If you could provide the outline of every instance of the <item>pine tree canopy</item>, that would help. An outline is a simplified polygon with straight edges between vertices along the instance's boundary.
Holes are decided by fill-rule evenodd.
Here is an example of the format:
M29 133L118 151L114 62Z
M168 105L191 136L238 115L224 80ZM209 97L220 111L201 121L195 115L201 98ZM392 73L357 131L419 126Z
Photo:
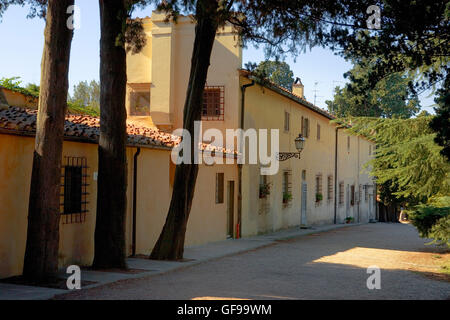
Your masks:
M364 136L375 141L377 145L374 159L366 164L366 168L376 179L378 184L386 184L397 198L413 199L417 202L425 202L431 198L443 196L450 194L450 164L440 153L442 147L433 142L436 135L430 128L429 124L433 117L425 114L414 118L406 119L392 118L351 117L344 119L334 120L339 123L347 123L351 126L345 130L352 134Z

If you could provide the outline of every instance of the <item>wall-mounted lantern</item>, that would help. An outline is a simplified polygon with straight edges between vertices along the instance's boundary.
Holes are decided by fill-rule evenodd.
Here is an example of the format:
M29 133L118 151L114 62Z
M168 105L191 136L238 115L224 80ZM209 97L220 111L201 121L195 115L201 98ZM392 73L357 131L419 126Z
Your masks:
M299 134L299 136L294 140L295 144L295 146L298 152L281 152L277 154L277 160L280 161L284 161L294 157L298 159L302 158L301 157L301 152L303 151L305 144L305 138L301 135L303 134Z

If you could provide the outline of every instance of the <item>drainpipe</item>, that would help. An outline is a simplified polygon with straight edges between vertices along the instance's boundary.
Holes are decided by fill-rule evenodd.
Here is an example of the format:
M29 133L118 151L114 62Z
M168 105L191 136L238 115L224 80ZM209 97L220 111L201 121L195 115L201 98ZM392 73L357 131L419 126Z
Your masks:
M334 173L335 179L335 189L334 214L334 224L337 224L337 215L338 195L338 130L343 128L344 127L337 126L335 132L335 175Z
M134 156L133 173L133 205L132 220L133 218L132 225L132 256L136 255L136 211L137 195L137 173L138 167L137 165L138 161L138 157L141 151L140 147L137 147L137 148L136 152Z
M237 227L236 238L240 238L242 230L242 197L242 164L238 163L238 223ZM250 87L255 85L255 81L253 79L252 82L248 84L241 85L241 101L240 124L240 129L244 129L245 111L245 94L246 88ZM241 147L245 147L241 138L240 143Z

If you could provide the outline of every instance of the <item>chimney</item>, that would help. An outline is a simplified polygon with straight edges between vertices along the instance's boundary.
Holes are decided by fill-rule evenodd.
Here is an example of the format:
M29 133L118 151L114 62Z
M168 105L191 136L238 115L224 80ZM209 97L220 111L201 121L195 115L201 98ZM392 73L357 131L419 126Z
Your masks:
M304 99L304 86L301 81L299 77L297 77L293 85L292 92L294 94L298 96L299 96Z

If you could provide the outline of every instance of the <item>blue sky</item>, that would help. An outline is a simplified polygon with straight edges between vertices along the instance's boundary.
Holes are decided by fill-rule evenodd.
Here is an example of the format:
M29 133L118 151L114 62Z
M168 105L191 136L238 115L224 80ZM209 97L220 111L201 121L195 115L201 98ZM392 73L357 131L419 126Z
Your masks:
M7 77L20 76L24 84L29 83L39 83L40 77L40 65L43 46L44 21L40 19L26 19L28 11L27 7L11 6L4 15L0 27L0 38L4 47L0 50L0 77ZM295 60L291 57L287 57L286 62L290 65L295 77L300 77L305 87L305 96L310 102L314 102L314 95L316 95L316 103L319 107L326 108L325 101L332 98L333 88L338 85L343 86L346 80L342 75L351 68L351 64L334 54L330 50L319 48L314 49L298 56ZM99 79L99 44L100 34L98 1L92 0L76 0L77 5L81 8L81 28L75 31L72 46L69 79L71 92L74 85L83 80ZM243 53L244 64L249 61L256 62L264 60L264 54L262 49L257 49L250 45ZM432 112L432 108L427 106L434 104L433 99L426 92L420 96L422 104L428 112ZM133 15L142 17L151 15L151 7L143 11L138 11Z

